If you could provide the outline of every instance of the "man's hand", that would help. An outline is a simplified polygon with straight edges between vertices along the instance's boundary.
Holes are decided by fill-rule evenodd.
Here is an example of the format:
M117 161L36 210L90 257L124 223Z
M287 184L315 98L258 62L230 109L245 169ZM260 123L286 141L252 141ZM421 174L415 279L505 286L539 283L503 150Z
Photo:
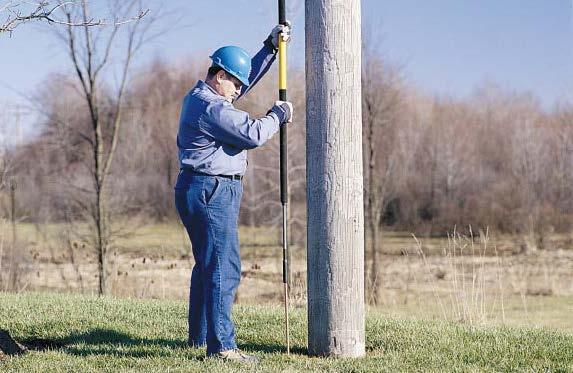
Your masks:
M287 123L291 123L293 116L293 106L291 102L287 101L276 101L274 105L270 111L274 113L278 116L280 124Z
M279 38L282 34L282 37L285 42L289 42L290 41L291 33L291 25L290 21L287 20L285 25L280 24L274 27L269 36L269 38L271 41L275 49L278 49L279 39Z

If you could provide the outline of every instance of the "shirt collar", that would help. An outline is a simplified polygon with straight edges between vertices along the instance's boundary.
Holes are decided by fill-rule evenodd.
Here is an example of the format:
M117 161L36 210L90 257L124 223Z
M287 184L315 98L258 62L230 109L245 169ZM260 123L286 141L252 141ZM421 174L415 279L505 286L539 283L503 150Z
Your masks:
M201 80L199 80L197 84L197 87L202 90L208 90L214 94L217 95L219 95L213 88L203 81Z

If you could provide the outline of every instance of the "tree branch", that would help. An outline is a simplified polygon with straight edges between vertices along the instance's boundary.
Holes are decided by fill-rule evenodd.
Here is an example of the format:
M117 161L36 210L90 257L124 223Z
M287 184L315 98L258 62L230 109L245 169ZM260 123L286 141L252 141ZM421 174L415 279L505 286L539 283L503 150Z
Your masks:
M55 12L60 9L64 9L69 6L75 6L79 4L77 0L56 3L55 5L50 5L51 1L28 2L30 1L9 1L4 5L0 7L0 14L5 13L9 13L4 22L0 26L0 34L7 32L11 34L19 25L31 21L45 21L51 24L55 24L64 25L72 27L82 27L105 26L111 25L118 26L140 20L148 14L149 9L141 10L137 15L123 19L109 22L104 18L100 19L86 18L79 22L73 22L69 19L65 20L59 19L54 16ZM22 10L27 5L34 5L34 9L26 11Z

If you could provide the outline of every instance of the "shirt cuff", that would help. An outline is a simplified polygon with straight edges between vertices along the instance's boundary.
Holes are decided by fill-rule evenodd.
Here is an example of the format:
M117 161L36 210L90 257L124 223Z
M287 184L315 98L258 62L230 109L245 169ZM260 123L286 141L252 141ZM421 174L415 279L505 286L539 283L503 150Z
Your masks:
M280 125L280 119L276 113L272 111L270 111L267 115L273 118L274 121Z
M272 42L272 37L270 34L264 41L263 43L265 47L266 47L273 53L274 53L278 52L278 48L275 48L274 44Z

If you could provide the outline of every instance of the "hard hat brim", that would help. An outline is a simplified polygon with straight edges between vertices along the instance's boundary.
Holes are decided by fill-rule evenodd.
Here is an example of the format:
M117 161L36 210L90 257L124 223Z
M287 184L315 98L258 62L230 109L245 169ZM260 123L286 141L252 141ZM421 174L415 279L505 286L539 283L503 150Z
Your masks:
M247 79L240 77L238 73L224 65L225 64L221 63L220 59L212 56L209 57L213 60L212 66L218 66L222 68L223 70L227 72L240 81L243 85L243 86L247 87L251 84L250 83Z

